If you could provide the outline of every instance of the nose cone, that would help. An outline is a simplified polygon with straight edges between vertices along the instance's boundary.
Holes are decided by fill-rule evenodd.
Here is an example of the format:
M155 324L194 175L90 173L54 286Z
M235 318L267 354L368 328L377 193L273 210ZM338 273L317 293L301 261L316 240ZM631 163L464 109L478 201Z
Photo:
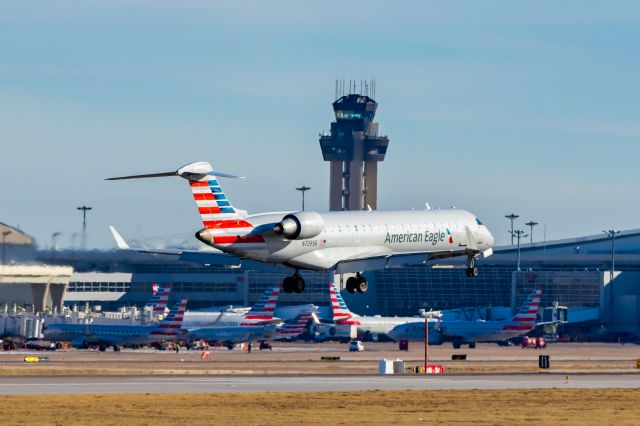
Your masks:
M211 229L205 228L196 233L195 236L198 240L210 246L213 246L213 233Z

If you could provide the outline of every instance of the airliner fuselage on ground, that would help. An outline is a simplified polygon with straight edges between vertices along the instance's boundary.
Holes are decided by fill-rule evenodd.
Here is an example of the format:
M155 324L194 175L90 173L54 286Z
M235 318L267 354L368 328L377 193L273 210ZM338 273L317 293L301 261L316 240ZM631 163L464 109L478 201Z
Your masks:
M389 333L397 327L402 325L428 321L430 330L433 329L436 320L417 317L393 317L371 316L360 316L350 311L341 295L340 291L335 283L331 281L330 288L330 296L332 317L334 325L349 325L357 327L357 331L358 337L365 338L371 335L385 335L389 338ZM429 335L429 343L439 343L439 336L435 332Z
M463 344L467 344L471 347L475 347L475 342L503 342L528 333L537 326L537 313L539 309L541 294L541 289L533 289L524 302L514 317L499 321L493 321L477 320L473 321L451 320L439 322L438 332L443 339L452 342L454 348L458 348ZM388 333L392 339L397 340L401 339L422 341L424 337L424 321L399 325Z
M120 177L110 180L168 176L179 176L188 180L204 226L195 236L204 243L236 257L272 263L280 263L295 269L294 275L284 280L283 285L285 292L303 292L304 282L297 270L334 270L339 273L357 273L346 281L348 292L365 292L368 284L359 272L386 268L390 265L462 256L467 256L467 275L476 276L478 272L474 262L479 255L491 255L494 239L488 229L475 215L461 209L393 211L344 211L321 213L311 211L268 213L250 215L233 207L220 186L218 180L209 163L200 162L187 165L173 172ZM128 248L120 236L114 232L120 248ZM221 177L234 177L217 173Z
M181 326L187 302L184 297L165 318L156 324L146 326L142 325L91 324L79 324L53 323L46 326L43 331L45 339L53 341L64 341L71 342L74 347L84 347L90 345L98 345L100 351L105 351L107 346L113 346L115 351L120 351L120 346L135 345L144 345L159 341L174 341L182 334Z

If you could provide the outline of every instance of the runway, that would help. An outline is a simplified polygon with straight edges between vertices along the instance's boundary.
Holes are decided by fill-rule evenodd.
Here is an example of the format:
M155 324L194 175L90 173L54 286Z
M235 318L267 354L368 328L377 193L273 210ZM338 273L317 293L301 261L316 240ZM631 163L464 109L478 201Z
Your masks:
M60 376L34 377L24 376L0 377L0 395L69 394L169 393L273 392L320 392L343 391L392 390L452 390L497 389L600 388L640 388L640 374L579 374L568 376L556 374L514 374L502 375L412 376L264 376L242 377L189 375L175 376Z

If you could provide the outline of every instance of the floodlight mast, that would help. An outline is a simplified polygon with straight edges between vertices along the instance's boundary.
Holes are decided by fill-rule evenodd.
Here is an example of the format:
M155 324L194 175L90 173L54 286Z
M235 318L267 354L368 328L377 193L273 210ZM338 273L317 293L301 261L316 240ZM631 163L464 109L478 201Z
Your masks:
M530 227L530 242L532 245L533 241L533 228L540 223L537 222L531 221L525 223L525 225Z
M520 216L513 213L512 213L508 215L505 215L505 219L506 218L510 220L511 228L510 232L511 236L511 245L515 244L514 243L514 220L518 218Z
M81 238L81 246L83 250L86 249L86 215L88 211L92 210L92 207L86 206L87 205L83 205L79 207L77 207L77 210L82 211L83 217L82 235Z
M309 191L312 188L304 185L303 186L295 188L297 191L301 192L302 196L302 211L306 210L305 209L305 192Z

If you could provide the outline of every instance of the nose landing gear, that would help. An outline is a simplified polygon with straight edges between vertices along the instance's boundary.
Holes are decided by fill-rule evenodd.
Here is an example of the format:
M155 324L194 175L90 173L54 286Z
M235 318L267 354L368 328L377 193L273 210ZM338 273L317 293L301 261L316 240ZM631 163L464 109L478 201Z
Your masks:
M469 256L467 262L466 273L467 277L477 277L479 274L478 268L475 265L476 257L474 256Z
M293 276L286 277L283 282L283 289L285 293L302 293L305 288L305 282L303 278L296 272Z
M347 279L346 286L347 291L352 294L356 291L361 294L366 292L368 288L368 284L366 280L359 272L355 277L350 277Z

